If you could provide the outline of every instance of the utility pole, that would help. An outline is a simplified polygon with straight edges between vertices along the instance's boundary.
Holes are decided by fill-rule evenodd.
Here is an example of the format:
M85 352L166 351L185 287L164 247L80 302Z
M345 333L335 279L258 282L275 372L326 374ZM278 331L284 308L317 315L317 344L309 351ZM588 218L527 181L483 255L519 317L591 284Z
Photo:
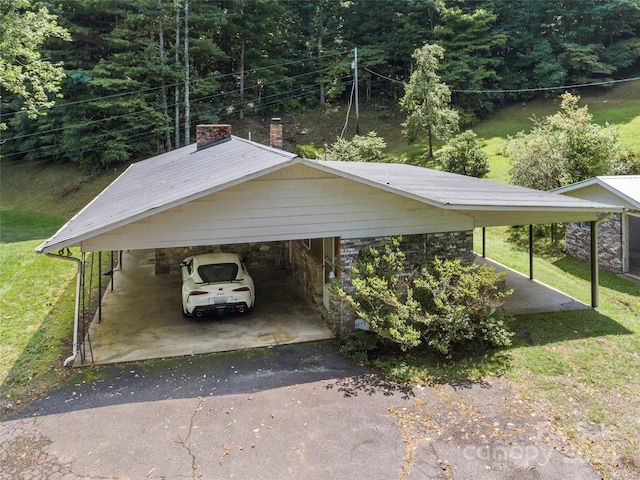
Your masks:
M357 46L354 50L354 60L353 64L354 74L355 103L356 119L356 135L359 135L359 107L358 84L358 67Z

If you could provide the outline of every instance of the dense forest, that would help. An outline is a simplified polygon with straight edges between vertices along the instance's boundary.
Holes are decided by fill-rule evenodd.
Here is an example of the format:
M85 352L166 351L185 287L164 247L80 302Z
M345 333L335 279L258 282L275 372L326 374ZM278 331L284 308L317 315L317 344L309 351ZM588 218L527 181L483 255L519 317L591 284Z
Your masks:
M640 2L636 0L394 0L60 0L43 3L29 2L24 10L46 7L69 36L50 36L39 49L40 55L52 63L63 62L64 77L54 106L35 118L24 111L24 98L9 91L1 91L0 120L7 128L0 132L4 165L59 160L74 162L84 169L95 170L157 154L193 142L196 124L234 121L254 115L278 115L351 100L357 64L360 103L378 102L397 105L413 70L412 53L426 43L439 45L444 51L438 74L452 91L451 105L458 110L464 127L510 102L527 100L543 93L577 85L607 85L634 75L640 62ZM5 11L8 0L0 0Z

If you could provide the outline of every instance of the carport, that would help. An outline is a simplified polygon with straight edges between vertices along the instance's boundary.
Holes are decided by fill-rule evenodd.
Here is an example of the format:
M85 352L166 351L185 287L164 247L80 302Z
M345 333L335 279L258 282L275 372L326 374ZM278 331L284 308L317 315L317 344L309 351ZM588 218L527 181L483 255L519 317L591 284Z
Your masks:
M122 268L114 272L115 289L106 291L101 306L103 316L109 320L101 323L96 315L89 329L88 344L85 355L92 364L103 364L227 351L328 339L334 337L326 323L308 301L301 296L292 274L283 269L252 271L261 298L251 314L196 319L183 317L178 308L180 301L178 276L154 275L153 250L136 250L122 253ZM515 293L508 297L504 308L511 314L527 314L553 311L587 309L589 306L539 282L532 282L525 276L492 261L477 257L476 261L486 263L500 271L508 270L507 284Z
M198 143L134 164L55 234L35 250L41 254L76 261L80 279L83 261L70 254L69 247L80 247L82 252L120 251L123 261L118 267L124 269L126 255L151 249L185 249L200 246L230 245L278 242L308 246L311 253L314 245L320 245L320 297L324 282L336 276L336 266L343 253L336 248L340 240L468 231L478 227L581 221L596 222L598 212L619 212L621 208L564 196L402 164L314 161L300 158L291 153L232 136L230 125L198 126ZM225 341L237 332L243 323L231 320L218 336ZM163 341L160 328L147 335L158 348L154 357L168 356L159 347ZM302 284L317 272L303 269L294 270L294 284ZM255 314L251 335L269 337L267 323L258 328L259 316ZM64 364L72 363L78 355L78 305L76 301L74 353ZM128 347L131 351L142 348L142 338ZM291 247L285 254L290 267L293 260ZM130 322L139 322L142 317L127 314ZM114 318L104 315L102 322L115 322ZM118 289L118 278L114 271L113 284ZM173 309L180 315L179 300ZM273 342L287 343L275 336ZM164 332L176 326L168 325Z
M179 275L154 275L154 250L133 250L122 253L121 268L114 272L114 290L107 289L101 307L104 321L99 322L97 314L89 330L90 348L85 349L88 360L96 364L100 364L236 350L326 339L333 336L327 325L308 301L303 298L294 283L294 277L286 269L259 269L250 271L256 283L257 302L253 312L245 314L205 317L201 319L184 317L181 312Z

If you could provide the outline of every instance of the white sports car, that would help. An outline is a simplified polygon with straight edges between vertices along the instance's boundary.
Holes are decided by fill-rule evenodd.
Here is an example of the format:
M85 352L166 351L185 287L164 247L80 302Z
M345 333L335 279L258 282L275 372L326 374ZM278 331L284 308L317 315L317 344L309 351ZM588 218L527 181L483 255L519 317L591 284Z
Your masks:
M185 315L201 317L209 313L215 313L219 315L232 312L243 313L253 309L255 301L255 292L253 279L249 274L241 258L237 254L225 253L212 253L208 254L196 255L185 258L181 264L182 278L182 307Z

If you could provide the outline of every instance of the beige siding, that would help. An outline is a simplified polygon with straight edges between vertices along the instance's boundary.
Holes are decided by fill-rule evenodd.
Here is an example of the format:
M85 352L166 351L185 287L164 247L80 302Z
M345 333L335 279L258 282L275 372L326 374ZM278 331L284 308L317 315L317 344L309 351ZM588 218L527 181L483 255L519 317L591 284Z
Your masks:
M571 196L597 202L613 205L618 205L630 208L635 208L630 202L626 201L618 195L608 190L600 185L595 184L568 192L565 194Z
M370 237L382 235L410 234L468 230L474 227L472 217L452 211L432 207L417 201L300 165L295 165L165 211L84 241L81 246L86 251L150 248L161 246L187 246L207 244L267 241L336 236L347 238Z

